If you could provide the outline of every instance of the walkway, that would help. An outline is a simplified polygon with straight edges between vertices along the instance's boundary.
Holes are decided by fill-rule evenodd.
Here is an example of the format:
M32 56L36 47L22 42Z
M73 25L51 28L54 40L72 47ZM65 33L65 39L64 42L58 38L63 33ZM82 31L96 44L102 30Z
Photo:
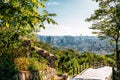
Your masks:
M90 68L86 70L80 74L71 79L68 80L109 80L109 79L112 74L112 67L104 66L106 67L95 68L97 69Z

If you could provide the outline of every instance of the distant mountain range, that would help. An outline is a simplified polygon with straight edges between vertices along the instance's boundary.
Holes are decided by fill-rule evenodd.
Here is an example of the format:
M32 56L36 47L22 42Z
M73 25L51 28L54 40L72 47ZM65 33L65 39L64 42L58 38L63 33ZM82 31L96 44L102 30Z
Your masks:
M38 39L46 43L51 45L53 47L57 47L61 49L65 49L70 48L81 52L88 51L94 53L103 54L107 54L111 53L112 46L106 41L104 40L100 40L98 37L94 36L45 36L37 35Z

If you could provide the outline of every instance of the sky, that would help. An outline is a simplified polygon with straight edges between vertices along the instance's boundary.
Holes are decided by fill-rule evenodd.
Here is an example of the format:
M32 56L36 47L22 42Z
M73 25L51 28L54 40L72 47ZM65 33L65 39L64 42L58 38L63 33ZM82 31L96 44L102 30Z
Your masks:
M93 31L88 28L90 27L92 23L90 22L85 22L85 19L89 17L90 17L90 15L94 13L94 9L95 11L98 7L98 4L97 3L92 1L93 0L48 0L48 2L46 4L46 10L50 13L56 13L57 15L57 16L53 18L58 24L59 25L53 25L45 24L46 28L44 29L40 29L40 32L37 34L44 35L59 36L66 35L77 36L81 35L86 36L93 36L92 32Z

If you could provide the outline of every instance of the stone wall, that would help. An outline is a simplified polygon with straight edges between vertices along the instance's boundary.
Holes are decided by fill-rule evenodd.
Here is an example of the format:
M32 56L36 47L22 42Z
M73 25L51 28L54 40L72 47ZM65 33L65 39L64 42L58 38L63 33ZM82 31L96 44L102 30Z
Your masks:
M44 74L43 79L44 80L52 80L56 78L57 77L56 72L54 68L50 68L49 70L43 72L43 76Z
M49 52L36 46L32 46L31 43L31 41L27 39L24 39L24 44L23 42L22 46L27 47L30 52L30 53L26 56L31 57L31 51L34 51L34 49L37 53L39 55L46 59L48 61L47 65L48 63L49 70L43 71L19 71L17 75L16 76L17 79L15 80L41 80L40 77L40 75L44 75L42 76L43 78L43 80L54 80L52 79L56 77L56 72L54 68L55 68L55 56Z
M16 80L51 80L55 79L57 77L56 72L54 68L50 68L49 70L43 71L19 71L17 75L16 76ZM39 76L42 75L41 77ZM41 78L42 78L43 79L41 79Z
M38 71L19 71L17 75L16 76L16 80L40 80L40 79Z
M48 60L48 65L53 68L55 68L55 56L51 53L45 50L35 46L34 46L30 48L32 49L30 50L36 50L38 54L39 55L43 57Z
M31 51L32 51L36 50L38 54L39 55L43 57L48 60L48 65L53 68L55 68L55 56L51 53L47 51L36 46L32 46L31 42L32 43L29 39L24 39L24 41L22 45L22 46L27 47L30 53L26 55L28 56L26 57L31 57L32 53L31 55Z

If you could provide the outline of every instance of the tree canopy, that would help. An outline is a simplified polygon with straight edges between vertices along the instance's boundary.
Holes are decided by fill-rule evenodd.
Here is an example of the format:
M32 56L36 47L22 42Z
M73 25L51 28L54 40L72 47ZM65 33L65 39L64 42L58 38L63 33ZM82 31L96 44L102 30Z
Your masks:
M47 21L49 23L58 24L53 20L50 18L57 15L55 14L50 14L45 10L43 10L42 13L39 13L38 9L44 8L45 9L45 5L44 5L47 0L1 0L0 3L0 27L5 27L10 28L15 27L13 28L17 27L16 31L24 30L28 30L30 28L34 28L36 26L44 27L44 21Z
M93 33L98 34L99 37L102 38L107 38L112 41L114 41L113 43L115 44L115 48L116 54L117 64L119 68L120 69L119 65L120 66L118 62L120 61L119 46L120 30L120 1L118 0L92 0L97 2L99 3L99 7L96 11L95 9L94 15L93 13L90 17L91 18L87 18L86 21L93 21L93 23L91 27L89 28L95 30Z
M86 21L93 21L93 24L90 28L94 30L96 30L98 31L93 33L98 34L98 36L103 37L103 36L105 37L109 37L114 39L118 39L117 38L119 34L119 26L120 22L119 24L120 11L119 13L120 8L120 4L119 4L120 2L116 0L95 0L93 1L99 2L99 9L95 10L94 14L91 15L91 17L86 19Z
M2 43L0 44L1 50L2 50L2 48L5 49L5 46L8 49L9 46L10 46L10 44L14 44L10 42L15 42L15 41L18 41L19 38L21 34L21 36L26 36L28 34L30 35L30 33L36 29L37 26L45 28L44 23L46 20L49 24L53 23L52 24L58 24L52 18L53 16L56 16L56 14L53 13L48 13L47 10L45 10L45 4L47 0L2 0L0 1L0 40ZM40 8L42 11L41 13L39 11ZM6 51L6 50L3 50ZM0 51L3 52L3 51ZM12 46L13 47L13 45ZM4 47L4 48L3 47Z

